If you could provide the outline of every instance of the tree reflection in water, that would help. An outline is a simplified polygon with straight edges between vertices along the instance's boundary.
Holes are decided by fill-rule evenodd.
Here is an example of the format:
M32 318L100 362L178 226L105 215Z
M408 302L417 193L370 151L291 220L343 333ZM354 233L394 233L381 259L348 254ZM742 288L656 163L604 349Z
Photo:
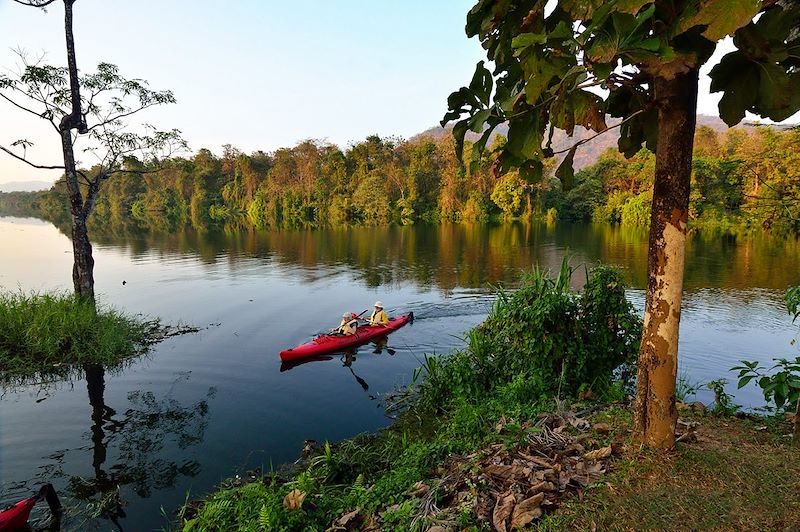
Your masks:
M125 517L125 502L120 489L127 486L140 497L147 498L156 490L173 486L180 476L195 477L200 471L200 464L194 459L181 460L169 456L167 446L175 445L180 451L202 442L208 421L209 409L208 401L216 394L213 387L209 389L204 399L185 407L171 396L172 390L159 400L152 392L134 391L128 394L129 407L122 415L105 403L105 369L98 365L85 365L84 369L91 411L90 446L82 449L91 449L93 476L72 476L67 479L66 495L83 503L89 518L105 518L113 522L122 531L121 519ZM187 372L181 379L189 378ZM113 457L109 462L109 450Z

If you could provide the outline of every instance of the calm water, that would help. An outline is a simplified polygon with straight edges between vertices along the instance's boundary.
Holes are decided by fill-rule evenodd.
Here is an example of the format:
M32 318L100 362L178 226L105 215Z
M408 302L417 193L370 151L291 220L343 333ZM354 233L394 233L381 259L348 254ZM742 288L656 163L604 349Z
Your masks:
M169 514L190 494L202 495L223 479L256 467L264 468L295 460L305 439L334 441L390 424L383 411L383 394L408 382L425 352L445 352L462 345L461 334L484 318L491 304L490 284L513 285L518 271L536 264L556 270L566 249L571 250L574 265L604 262L624 267L632 284L631 299L641 310L646 269L646 234L615 228L560 224L554 227L519 225L418 227L305 231L154 234L95 234L96 280L101 299L127 311L205 327L199 334L171 338L121 372L92 372L68 382L39 383L2 390L0 397L0 503L20 498L46 480L54 483L71 511L68 529L114 529L108 518L88 519L87 503L117 484L128 516L117 520L125 530L150 530L165 525L161 507ZM742 357L768 361L775 356L798 356L790 343L796 332L780 301L786 286L800 284L797 242L695 236L689 243L680 353L681 371L696 383L731 375L727 370ZM8 289L39 290L71 287L71 244L53 225L33 219L0 218L0 286ZM389 311L414 311L417 321L389 337L394 353L373 353L374 346L362 347L350 368L336 357L282 371L277 352L308 339L316 331L335 325L342 312L364 310L381 298ZM760 394L753 388L734 392L737 404L759 406ZM697 396L708 403L712 396L704 391Z

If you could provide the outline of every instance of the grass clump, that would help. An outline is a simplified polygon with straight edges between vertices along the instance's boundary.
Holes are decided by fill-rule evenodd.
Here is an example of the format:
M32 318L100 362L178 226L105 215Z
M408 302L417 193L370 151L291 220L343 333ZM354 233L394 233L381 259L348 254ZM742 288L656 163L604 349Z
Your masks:
M48 294L36 293L6 293L0 293L0 371L4 382L66 372L75 365L90 364L115 365L126 359L143 353L154 343L163 338L164 332L158 320L143 320L127 316L113 309L100 307L96 308L93 302L79 299L67 293Z
M269 475L250 484L221 489L199 503L184 507L180 514L183 530L315 530L338 529L426 530L432 523L425 520L425 505L439 502L436 487L443 483L449 460L492 445L514 445L528 436L539 413L555 408L554 394L570 397L590 388L600 395L617 394L613 376L620 366L635 360L641 323L625 297L621 274L604 266L591 270L586 288L580 295L569 288L572 271L566 261L555 279L538 269L524 277L521 287L512 294L502 294L485 323L470 332L466 348L447 357L429 357L414 378L419 382L408 389L402 401L409 405L393 426L373 435L364 435L325 447L298 470L282 475ZM478 530L483 525L467 506L457 520L462 528ZM412 494L424 486L430 489L426 504Z

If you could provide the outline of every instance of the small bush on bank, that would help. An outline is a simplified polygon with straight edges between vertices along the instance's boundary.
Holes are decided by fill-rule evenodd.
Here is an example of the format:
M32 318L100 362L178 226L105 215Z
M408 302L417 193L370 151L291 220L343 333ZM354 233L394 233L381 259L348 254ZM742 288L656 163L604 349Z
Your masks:
M70 366L91 363L110 365L116 364L127 358L141 354L151 345L163 338L164 333L158 320L142 320L124 315L113 309L97 308L90 302L80 300L67 293L47 294L25 294L21 293L0 293L0 370L4 380L29 377L50 373L61 373Z

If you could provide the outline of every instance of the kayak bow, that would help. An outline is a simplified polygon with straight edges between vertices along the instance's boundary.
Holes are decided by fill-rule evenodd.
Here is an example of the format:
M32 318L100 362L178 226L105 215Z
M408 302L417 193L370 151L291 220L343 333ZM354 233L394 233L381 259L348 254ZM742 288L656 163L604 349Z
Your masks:
M353 347L359 346L386 335L400 328L413 320L413 312L390 319L386 326L366 326L358 327L355 335L331 335L327 334L321 335L311 341L293 348L280 351L280 359L284 362L338 352Z

